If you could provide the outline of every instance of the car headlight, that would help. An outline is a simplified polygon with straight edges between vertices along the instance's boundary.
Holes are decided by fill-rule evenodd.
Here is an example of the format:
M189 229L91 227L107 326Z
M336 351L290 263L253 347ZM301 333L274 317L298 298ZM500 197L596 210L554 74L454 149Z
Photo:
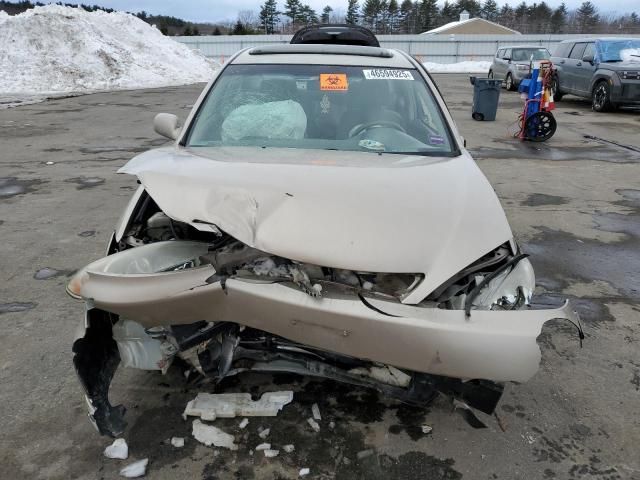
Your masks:
M476 308L485 310L489 309L494 310L498 310L502 309L511 310L519 308L530 303L531 297L535 288L535 276L533 268L529 260L525 258L517 263L510 271L505 271L489 282L478 294L474 300L472 305Z
M640 80L640 70L638 71L621 71L620 74L621 78L625 80Z
M522 65L518 64L520 65L516 65L517 70L522 71L528 71L530 69L529 65Z

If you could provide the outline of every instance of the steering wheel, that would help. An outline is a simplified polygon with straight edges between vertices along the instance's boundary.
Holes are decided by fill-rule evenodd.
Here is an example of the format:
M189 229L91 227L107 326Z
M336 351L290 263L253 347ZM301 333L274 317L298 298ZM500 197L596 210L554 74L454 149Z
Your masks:
M370 128L390 127L400 131L406 134L406 130L399 124L393 121L379 120L357 125L352 128L349 132L348 137L352 138L358 135L364 131Z

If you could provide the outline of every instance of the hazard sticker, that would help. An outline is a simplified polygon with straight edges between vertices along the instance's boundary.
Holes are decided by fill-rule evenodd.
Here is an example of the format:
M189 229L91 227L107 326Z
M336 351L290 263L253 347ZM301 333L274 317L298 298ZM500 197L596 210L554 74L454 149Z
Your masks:
M348 80L346 74L338 73L332 73L330 74L320 74L320 90L327 91L348 91Z
M406 70L384 69L374 69L370 70L362 70L366 80L372 80L379 79L390 80L415 80L410 72Z

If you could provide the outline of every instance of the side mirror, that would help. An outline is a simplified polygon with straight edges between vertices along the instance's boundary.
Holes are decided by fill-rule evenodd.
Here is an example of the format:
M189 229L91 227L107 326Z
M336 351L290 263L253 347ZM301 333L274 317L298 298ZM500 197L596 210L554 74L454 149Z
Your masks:
M502 59L506 61L510 61L509 62L512 60L508 57L503 57Z
M167 113L160 113L155 116L154 121L154 129L156 133L169 139L173 140L177 140L180 133L181 129L178 125L178 117L175 115Z
M584 55L582 59L583 62L587 62L593 65L594 61L594 56L592 55Z

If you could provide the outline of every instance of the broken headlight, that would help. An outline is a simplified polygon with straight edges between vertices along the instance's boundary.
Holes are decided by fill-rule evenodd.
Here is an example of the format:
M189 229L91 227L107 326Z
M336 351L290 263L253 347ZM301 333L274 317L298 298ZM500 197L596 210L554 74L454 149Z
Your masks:
M523 258L516 264L512 268L501 273L494 278L485 286L480 291L474 299L472 305L478 309L488 309L497 310L501 309L510 310L517 309L530 303L531 297L535 287L535 277L532 265L527 258ZM477 278L478 285L483 279Z

